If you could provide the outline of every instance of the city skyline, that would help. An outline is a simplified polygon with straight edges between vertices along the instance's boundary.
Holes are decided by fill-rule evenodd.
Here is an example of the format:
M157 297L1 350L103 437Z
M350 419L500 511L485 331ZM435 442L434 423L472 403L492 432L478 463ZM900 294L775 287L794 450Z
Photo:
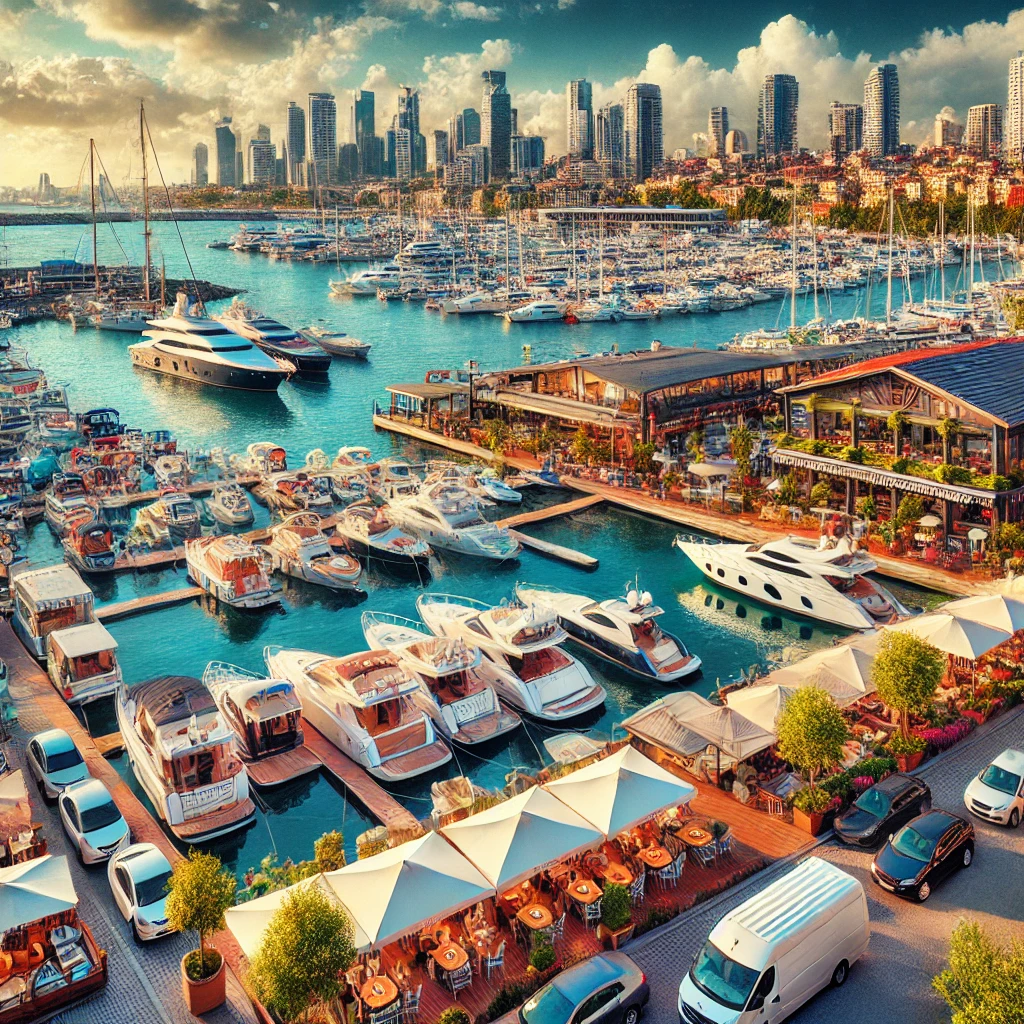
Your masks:
M212 123L228 112L245 144L258 123L270 125L275 141L286 137L286 100L304 105L308 92L334 93L338 103L338 143L353 142L348 114L352 89L377 93L377 135L382 135L392 114L402 72L399 64L364 63L383 34L393 31L394 15L364 13L355 20L306 34L288 58L233 64L237 87L227 93L225 73L217 61L190 74L175 37L162 50L142 33L107 43L108 57L27 57L18 63L0 50L0 130L23 157L17 163L0 156L0 183L22 185L34 183L45 168L56 181L77 174L89 133L115 144L109 160L115 181L131 173L132 113L139 96L145 97L157 142L170 180L188 181L196 141L213 142ZM736 58L718 67L664 44L633 56L633 74L611 81L589 54L532 72L530 54L513 40L489 38L475 51L458 50L426 56L407 78L421 98L421 135L447 128L449 118L462 108L481 108L480 73L493 69L506 71L512 107L518 109L519 133L545 136L548 156L566 152L566 83L585 78L592 88L592 111L621 102L636 79L662 87L665 153L694 145L694 135L706 133L709 109L728 106L731 126L755 138L758 84L768 74L794 73L800 83L799 145L820 150L828 147L828 110L831 102L859 103L868 74L883 61L865 52L850 57L840 38L787 15L759 30L752 26ZM918 144L933 136L935 115L947 109L965 123L969 106L1007 102L1006 68L1011 57L1024 46L1024 11L1009 14L1003 24L979 21L960 34L922 28L919 44L891 57L900 70L902 141ZM31 34L38 11L12 20L14 42L5 44L12 57ZM94 50L113 30L90 21ZM88 63L93 78L87 83L69 78ZM470 18L462 18L457 36L469 35Z

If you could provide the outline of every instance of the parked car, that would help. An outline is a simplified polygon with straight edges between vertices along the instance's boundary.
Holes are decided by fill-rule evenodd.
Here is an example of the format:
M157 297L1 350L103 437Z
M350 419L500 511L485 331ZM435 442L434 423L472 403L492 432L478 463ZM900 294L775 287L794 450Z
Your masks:
M131 842L130 829L102 780L90 779L66 786L58 801L59 814L65 831L75 847L80 862L87 865L105 862L116 851Z
M645 975L629 957L619 951L595 956L564 971L540 989L523 1004L518 1013L520 1024L567 1024L585 1021L589 1024L637 1024L649 999L649 990Z
M964 794L965 805L971 813L990 821L1016 828L1024 815L1024 752L1011 748L1004 751L969 783Z
M130 925L135 942L149 941L171 933L173 929L169 926L166 913L167 884L172 872L171 866L162 852L153 843L137 843L115 853L109 860L107 871L108 881L118 910Z
M954 870L969 867L973 860L975 845L975 831L970 822L948 812L933 810L914 819L893 835L875 856L870 869L873 880L881 887L899 896L923 902L928 899L934 887Z
M51 729L31 737L26 748L28 767L43 793L44 799L55 801L65 787L90 777L86 763L65 730Z
M849 844L873 849L888 835L893 833L915 817L931 808L931 794L928 785L915 777L903 774L892 774L864 791L850 807L835 819L834 826L837 838Z

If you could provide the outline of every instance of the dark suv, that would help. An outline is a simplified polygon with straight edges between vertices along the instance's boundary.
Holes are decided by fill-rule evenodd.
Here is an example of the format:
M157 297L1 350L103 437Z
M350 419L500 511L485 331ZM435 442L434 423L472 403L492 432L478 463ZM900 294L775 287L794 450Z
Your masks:
M911 820L931 808L931 796L929 788L923 781L905 774L892 774L865 790L850 807L835 819L834 827L837 837L845 843L867 848L875 848L885 839Z

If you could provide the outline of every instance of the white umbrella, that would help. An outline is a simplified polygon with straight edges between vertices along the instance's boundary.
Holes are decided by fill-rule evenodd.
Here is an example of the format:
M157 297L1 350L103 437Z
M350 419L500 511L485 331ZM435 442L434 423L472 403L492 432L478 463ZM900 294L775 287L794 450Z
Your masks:
M77 905L78 899L65 857L44 856L0 869L0 934L70 909Z
M939 517L933 514L927 514L918 519L918 525L927 528L934 528L940 526L942 521Z
M787 665L775 670L766 677L765 681L792 687L815 685L829 692L839 704L849 703L875 690L871 678L871 669L877 650L879 634L866 634L852 641L817 651L791 665Z
M744 687L729 694L726 698L728 707L766 731L777 736L776 721L779 713L791 697L798 692L798 688L785 686L777 683L770 683L766 685Z
M944 605L941 610L962 619L966 619L1001 630L1013 633L1024 628L1024 601L1001 594L993 594L961 599Z
M686 469L687 473L709 480L715 478L728 477L736 469L735 465L731 465L716 463L703 462L701 463L690 463Z
M894 631L912 633L945 653L973 661L1010 638L1011 632L940 611L935 613L915 617L885 628Z

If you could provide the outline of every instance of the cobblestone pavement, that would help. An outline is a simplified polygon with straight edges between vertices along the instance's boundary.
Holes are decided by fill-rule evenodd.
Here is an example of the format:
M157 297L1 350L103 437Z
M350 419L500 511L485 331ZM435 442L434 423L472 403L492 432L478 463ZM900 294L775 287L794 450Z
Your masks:
M869 880L871 854L829 842L812 851L859 877L867 891L872 928L870 951L852 968L848 982L841 990L826 990L790 1018L794 1024L870 1024L897 1020L902 1024L931 1024L948 1019L944 1005L931 988L931 978L944 967L950 932L961 917L977 920L1001 943L1020 936L1024 914L1024 890L1020 884L1024 836L1024 825L1015 832L973 818L978 840L973 866L946 879L924 905L911 904L881 890ZM707 905L700 906L663 929L626 947L648 975L652 993L645 1024L672 1024L679 1021L676 1006L678 983L713 926L726 912L767 885L792 865L780 863ZM1006 747L1024 748L1024 708L1020 708L980 729L968 739L918 771L932 789L934 807L966 815L961 796L970 778Z

